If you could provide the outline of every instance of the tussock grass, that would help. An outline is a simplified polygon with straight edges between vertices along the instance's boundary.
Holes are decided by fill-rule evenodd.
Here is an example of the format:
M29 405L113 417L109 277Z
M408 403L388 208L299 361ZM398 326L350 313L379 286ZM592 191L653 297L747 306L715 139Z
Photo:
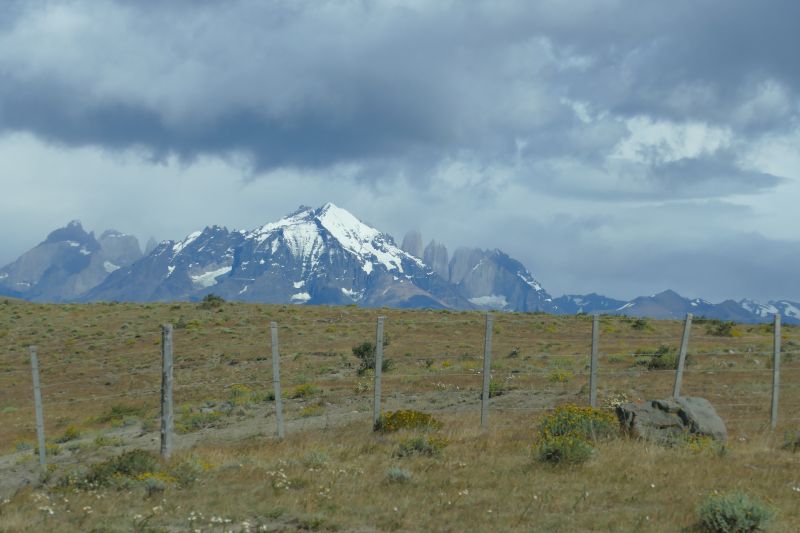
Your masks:
M205 531L219 524L211 519L230 520L224 530L245 531L243 524L296 531L313 523L315 530L352 530L356 529L454 531L505 530L536 531L676 531L698 525L697 507L711 494L742 491L778 510L772 525L774 531L790 531L800 519L800 507L796 505L798 455L780 449L779 443L766 436L733 444L725 457L698 455L680 448L664 448L622 438L596 442L596 452L585 465L554 467L537 462L531 446L536 432L537 421L522 416L484 434L474 428L474 417L450 415L441 432L449 444L437 454L412 454L397 458L398 445L425 434L403 431L387 435L372 433L361 422L337 428L334 440L328 432L309 431L293 435L280 442L264 438L222 446L201 446L191 452L191 460L206 467L191 471L193 483L158 485L156 500L148 484L133 487L61 492L55 487L24 490L1 507L0 518L7 530L54 527L65 532L107 527L130 531L136 521L147 517L149 526L164 531L191 526ZM190 456L184 453L172 461L178 465ZM80 511L89 505L91 513Z

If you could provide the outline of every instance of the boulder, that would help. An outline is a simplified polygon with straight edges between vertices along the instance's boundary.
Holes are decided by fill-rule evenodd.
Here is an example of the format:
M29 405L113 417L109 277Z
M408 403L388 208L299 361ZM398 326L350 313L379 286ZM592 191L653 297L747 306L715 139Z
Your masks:
M708 400L698 397L679 397L662 400L652 400L641 403L626 403L616 407L616 414L624 431L631 436L661 443L670 443L688 435L705 436L724 443L727 439L727 431L724 423Z

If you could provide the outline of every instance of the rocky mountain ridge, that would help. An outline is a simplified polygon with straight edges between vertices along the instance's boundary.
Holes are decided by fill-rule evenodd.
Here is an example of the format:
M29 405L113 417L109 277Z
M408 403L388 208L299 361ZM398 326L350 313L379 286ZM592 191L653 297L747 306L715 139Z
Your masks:
M600 313L671 319L683 318L688 311L696 316L744 322L765 322L779 313L787 323L800 323L800 304L785 300L760 303L751 300L727 301L716 304L700 299L687 299L671 291L625 301L594 294L552 297L523 264L497 249L459 248L450 255L445 245L432 239L425 247L420 232L409 232L398 247L391 236L367 225L346 210L329 203L317 209L303 206L280 220L249 230L232 230L219 226L209 226L178 241L149 242L143 255L136 238L110 229L97 238L75 221L51 233L45 240L14 262L0 269L0 295L39 301L150 301L199 300L211 292L230 300L272 303L448 308L530 312L539 311L559 314Z

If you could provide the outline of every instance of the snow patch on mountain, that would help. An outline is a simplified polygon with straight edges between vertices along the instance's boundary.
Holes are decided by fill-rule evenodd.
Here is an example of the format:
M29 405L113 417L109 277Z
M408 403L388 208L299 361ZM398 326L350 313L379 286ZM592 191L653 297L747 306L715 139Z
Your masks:
M487 307L495 309L502 309L507 307L508 303L506 297L502 295L490 295L486 296L476 297L469 299L470 303L482 307Z
M218 269L190 276L194 285L205 288L211 287L217 283L217 278L231 271L231 266L227 266Z
M179 253L197 239L202 233L202 231L196 231L187 236L184 240L177 243L173 245L173 255L177 255Z
M769 304L762 304L753 300L745 299L740 302L740 306L747 311L762 317L767 317L775 314L779 312L778 308L776 306Z
M346 210L340 208L329 202L321 210L317 217L323 227L329 231L345 249L361 257L370 257L390 270L396 270L403 274L402 260L406 259L414 262L421 267L425 267L423 262L417 258L388 243L381 232L363 223ZM371 269L364 264L364 270Z
M352 300L355 301L361 300L363 298L364 292L363 290L359 291L351 290L352 289L341 288L341 292L346 296Z
M110 274L111 273L117 270L121 267L109 261L104 261L103 266L105 271Z
M311 299L311 295L307 292L300 292L302 293L297 293L292 295L291 298L292 301L302 303L309 301Z

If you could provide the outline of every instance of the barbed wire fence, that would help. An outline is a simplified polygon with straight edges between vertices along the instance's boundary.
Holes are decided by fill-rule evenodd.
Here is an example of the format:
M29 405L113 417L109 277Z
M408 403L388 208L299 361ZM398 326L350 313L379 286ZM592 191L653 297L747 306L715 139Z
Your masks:
M781 384L781 356L794 357L800 350L782 350L780 315L774 317L772 349L749 347L746 356L767 358L770 368L739 368L725 364L712 368L687 368L687 356L696 359L732 355L730 349L689 350L693 315L687 314L680 340L676 368L629 369L605 369L603 365L619 357L653 358L665 355L660 349L602 351L603 340L664 343L663 336L603 335L600 315L592 315L591 331L559 333L551 330L540 339L555 344L588 340L586 352L541 353L529 360L553 364L542 367L509 364L516 347L501 361L491 361L499 348L494 344L495 315L487 312L483 318L483 357L465 354L455 357L464 364L452 365L453 353L404 354L401 360L412 366L409 372L385 372L384 347L388 343L384 331L415 331L419 326L431 327L431 320L388 320L380 315L375 323L358 322L356 329L338 343L354 343L374 326L374 359L370 373L338 372L316 377L316 382L337 391L368 389L366 377L371 377L373 425L379 422L388 390L395 405L412 403L420 381L431 381L436 391L458 392L479 401L480 428L489 430L491 413L537 413L551 408L566 397L564 391L536 402L503 402L496 389L499 385L517 384L522 399L557 389L569 378L579 377L584 386L568 397L594 407L599 405L599 387L612 378L635 381L650 393L678 397L687 389L721 401L712 402L720 411L737 415L723 417L728 422L757 421L774 431L779 424L780 390L793 392L800 388L800 382L792 382L798 367L785 368L791 379ZM112 349L93 359L93 366L81 369L81 378L56 380L73 362L64 349L62 360L40 364L41 347L29 346L30 369L6 368L2 376L19 377L30 371L40 465L46 465L45 415L49 407L61 407L131 398L157 403L160 409L160 452L165 459L174 452L175 414L175 393L229 391L238 386L270 387L274 404L274 435L281 440L286 435L282 385L300 387L312 381L302 372L282 378L281 363L290 351L280 352L314 327L324 326L327 333L334 325L353 325L343 318L280 325L274 321L269 324L271 357L263 356L264 347L254 342L252 358L198 362L189 345L173 343L173 324L162 325L160 344L162 360L130 361L130 357L141 354L141 349ZM63 391L70 385L115 386L118 392L64 398ZM481 325L475 318L442 321L455 339ZM72 353L97 350L96 340L85 339L64 341ZM219 329L226 335L263 334L266 328L255 326ZM512 317L503 321L503 328L531 326ZM738 340L764 343L764 336L740 336ZM724 373L731 377L730 383L719 383L714 377ZM800 420L791 416L783 416L784 423ZM514 342L512 335L504 335L505 344ZM397 397L397 393L410 388L410 394ZM281 345L280 336L290 338ZM768 374L772 383L766 387ZM423 339L419 350L426 348ZM749 401L741 401L743 393Z

